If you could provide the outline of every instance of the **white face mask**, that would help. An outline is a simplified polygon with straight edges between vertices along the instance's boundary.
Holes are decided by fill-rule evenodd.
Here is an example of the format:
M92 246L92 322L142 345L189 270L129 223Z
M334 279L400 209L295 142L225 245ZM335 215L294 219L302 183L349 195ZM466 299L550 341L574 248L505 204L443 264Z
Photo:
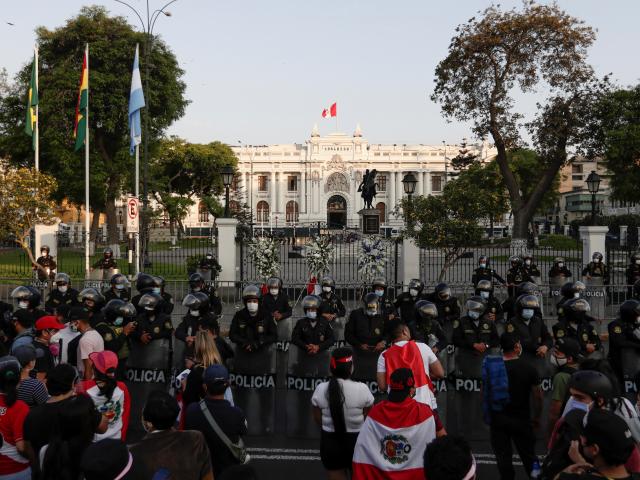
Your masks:
M385 291L382 289L377 289L376 288L375 293L378 297L380 297L384 296Z
M371 316L375 316L377 313L377 309L366 309L366 315Z
M68 289L68 286L66 285L60 285L62 286L58 286L57 288L60 293L66 293Z
M27 301L21 301L18 303L18 307L21 309L27 309L29 306L29 302Z
M412 297L416 297L418 294L419 293L417 289L410 289L409 292Z
M199 292L201 291L201 287L194 287L193 290L195 292Z
M156 309L153 307L149 306L145 306L144 309L149 312L152 312Z
M522 314L523 319L528 320L530 320L534 315L534 310L532 309L523 309Z
M488 299L490 295L490 292L485 291L481 291L480 294L480 296L484 299Z
M636 260L635 263L636 265L640 265L640 260Z
M635 338L640 340L640 326L638 327L637 327L633 330L633 334Z
M470 311L469 310L468 315L472 320L476 321L479 319L480 315L480 313L476 311Z
M273 296L277 296L279 292L280 291L276 288L271 288L270 290L270 294Z
M259 307L258 303L252 302L248 303L247 304L247 310L252 314L257 312Z
M313 320L317 318L317 311L308 311L306 314L307 318L308 318L311 320Z
M152 292L156 294L160 294L161 292L161 288L159 287L154 287L152 290Z
M123 285L119 285L121 284L117 285L114 287L118 290L124 290L125 288L125 286Z
M212 256L211 255L207 255L206 258L210 260L211 258L212 260Z
M196 317L200 316L200 314L199 310L190 310L189 312L191 316Z
M557 368L561 367L567 364L567 359L565 358L559 358L554 355L551 355L550 360L551 365Z
M560 262L559 264L558 262L558 268L562 268L564 267L564 263Z
M527 266L531 265L531 260L526 260L525 263Z
M575 292L574 294L574 298L580 298L580 294L579 292Z
M332 291L332 288L329 286L325 286L323 287L322 288L323 292L328 293Z
M593 263L599 263L600 259L599 261L599 258L594 258L593 261Z

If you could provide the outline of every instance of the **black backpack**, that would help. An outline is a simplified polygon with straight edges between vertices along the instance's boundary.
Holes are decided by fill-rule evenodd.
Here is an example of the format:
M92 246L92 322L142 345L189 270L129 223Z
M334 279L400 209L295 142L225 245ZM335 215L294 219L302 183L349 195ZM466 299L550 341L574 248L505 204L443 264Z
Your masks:
M554 444L547 454L541 465L541 474L540 478L543 480L551 480L555 478L557 474L574 463L568 456L569 449L571 445L571 441L579 438L580 425L585 414L582 410L573 409L562 420L557 430Z

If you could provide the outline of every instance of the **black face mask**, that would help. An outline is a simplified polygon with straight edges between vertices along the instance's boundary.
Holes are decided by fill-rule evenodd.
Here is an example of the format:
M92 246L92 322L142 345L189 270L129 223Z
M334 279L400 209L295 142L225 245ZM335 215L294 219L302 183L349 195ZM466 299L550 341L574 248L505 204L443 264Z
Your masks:
M100 382L99 385L96 381L96 386L98 386L101 395L107 398L107 399L111 399L117 383L116 379L96 372L96 380Z

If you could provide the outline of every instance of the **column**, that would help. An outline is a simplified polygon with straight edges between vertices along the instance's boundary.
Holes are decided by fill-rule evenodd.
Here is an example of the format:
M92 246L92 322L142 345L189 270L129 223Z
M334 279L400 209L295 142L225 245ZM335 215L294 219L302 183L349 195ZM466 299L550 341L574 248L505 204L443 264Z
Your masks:
M425 172L425 195L429 195L432 194L431 176L431 172Z
M403 239L402 252L402 276L403 284L407 285L411 279L420 278L420 250L413 239L406 238Z
M429 178L427 172L421 172L422 182L422 189L420 193L423 196L427 196L428 189L428 185L427 184L429 180Z
M416 189L415 194L418 195L422 195L423 189L423 173L419 171L419 172L416 173L417 181Z
M605 241L606 235L609 230L608 226L581 226L579 229L580 237L583 243L583 265L587 265L591 261L593 253L598 252L602 253L604 255L606 250Z
M395 208L396 204L395 182L396 172L389 172L387 185L389 192L388 201L389 205L388 206L390 212Z
M229 287L233 288L236 280L236 272L237 268L236 255L236 245L235 240L238 221L233 218L219 218L215 220L218 228L218 253L217 257L222 269L219 280L222 285L218 284L218 288L223 287Z
M250 172L245 172L244 177L245 175L244 191L246 203L250 206L252 206L253 202L251 196L252 192L251 185L251 179Z
M280 213L279 217L282 217L283 223L284 225L285 216L284 218L285 206L285 193L287 190L287 177L286 173L282 172L279 175L277 198L278 212Z
M270 183L269 187L270 191L270 205L269 211L273 221L273 216L277 209L276 197L277 181L277 173L272 171L270 174Z
M402 181L403 177L403 173L402 171L398 171L397 173L396 171L396 204L400 202L402 200L404 191Z
M300 181L299 190L300 196L299 205L300 217L302 217L302 213L307 214L306 195L306 172L301 172L300 177Z

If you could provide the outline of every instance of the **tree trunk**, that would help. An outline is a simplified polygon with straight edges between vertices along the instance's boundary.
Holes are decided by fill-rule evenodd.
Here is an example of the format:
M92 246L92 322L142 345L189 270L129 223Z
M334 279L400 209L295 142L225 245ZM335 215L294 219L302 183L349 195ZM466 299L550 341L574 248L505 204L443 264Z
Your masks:
M90 240L97 244L98 238L98 233L101 211L97 209L93 211L93 215L90 227L91 231L86 233L90 234Z
M105 208L107 228L107 243L110 245L119 243L118 227L117 220L118 222L115 202L115 198L107 198Z
M493 244L494 242L494 221L493 216L490 216L490 243Z
M513 223L512 236L510 246L510 255L522 255L527 252L528 228L529 220L522 210L513 212Z

